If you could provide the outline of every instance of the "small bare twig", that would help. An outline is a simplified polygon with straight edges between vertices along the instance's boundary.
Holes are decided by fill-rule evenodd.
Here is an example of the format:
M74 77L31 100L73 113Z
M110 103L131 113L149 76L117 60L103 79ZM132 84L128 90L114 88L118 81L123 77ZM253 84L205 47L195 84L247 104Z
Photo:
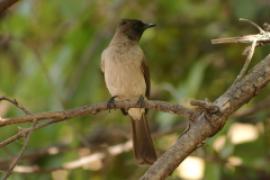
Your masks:
M127 142L116 144L118 145L113 145L108 147L104 150L92 153L86 156L84 156L76 160L71 161L63 164L63 165L57 167L47 168L45 169L40 167L36 165L28 166L16 165L15 169L14 167L14 172L23 173L40 173L49 172L57 170L67 170L79 168L83 166L91 164L98 161L102 161L105 157L110 156L116 156L122 153L130 151L132 149L131 142L130 140L125 141ZM39 150L35 150L35 152L28 154L24 157L23 158L27 157L31 158L35 156L46 155L54 155L58 153L73 150L79 151L78 150L78 148L69 148L66 146L61 145L59 146L52 146L45 149ZM185 124L185 123L182 122L177 125L165 131L161 131L153 133L153 138L157 138L162 136L176 132L179 132L179 130L184 128ZM90 147L81 146L79 149L84 149ZM3 164L9 162L9 160L4 161L0 163ZM5 166L0 167L1 170L5 170Z
M38 129L43 128L49 125L60 122L66 119L61 119L59 120L52 120L48 122L36 125L34 128L33 126L30 128L25 128L20 130L19 132L12 136L1 142L0 143L0 148L2 148L11 143L21 138L26 136L31 131L37 130Z
M238 111L235 113L234 113L233 117L238 118L247 117L245 116L250 116L258 112L268 110L270 105L270 96L267 97L263 100L260 102L256 103L253 107L242 111Z
M0 14L1 14L7 9L18 1L19 0L0 0Z
M131 150L132 148L132 144L130 140L124 143L111 146L107 148L105 152L98 152L94 153L81 157L78 159L68 162L67 162L60 166L51 168L43 169L35 165L33 166L17 166L14 168L14 172L25 173L45 172L49 172L57 170L69 170L74 169L87 165L97 162L97 161L102 163L101 161L108 155L115 156L124 152L127 152Z
M193 106L197 106L198 108L203 110L204 111L211 113L211 114L219 112L219 107L215 105L207 100L193 100L189 103Z
M108 102L105 102L101 103L88 106L84 106L68 110L62 111L50 112L46 112L18 117L10 118L3 118L0 122L0 127L6 126L8 125L26 123L33 122L34 120L41 121L48 121L46 120L56 121L68 119L91 114L95 114L101 111L103 111L108 110L107 103ZM178 104L172 104L167 102L154 100L145 100L144 103L144 107L148 109L153 109L162 111L167 112L175 113L176 114L182 116L189 119L193 112L194 111ZM111 108L115 109L119 109L123 108L126 109L134 107L140 107L140 105L138 105L137 100L123 100L125 101L120 101L116 102L114 107Z
M253 26L257 29L258 29L258 31L262 34L266 32L262 29L264 28L261 28L259 25L252 21L248 19L243 18L239 18L240 23L241 22L245 22Z
M7 118L0 121L0 127L10 125L22 123L27 123L35 121L39 122L44 121L50 121L45 123L36 125L35 127L27 128L21 130L16 134L1 142L0 143L0 148L5 146L22 137L23 137L31 131L41 128L45 127L54 123L56 123L76 117L81 116L92 114L96 114L96 113L101 111L108 110L107 102L89 106L85 106L64 111L54 112L50 112L35 114L28 115L20 117L12 118ZM193 111L184 107L178 104L172 104L165 102L161 101L145 100L144 107L150 109L154 109L166 112L171 112L182 116L188 118L192 117ZM115 103L114 109L127 108L135 107L139 107L136 99L132 101L120 101Z
M257 44L257 40L255 40L251 43L253 44L249 47L248 54L245 61L244 66L242 68L240 72L237 76L234 82L236 82L243 78L243 76L247 73L249 65L250 65L251 61L252 58L255 51L256 46Z
M11 163L9 167L9 168L6 173L2 179L5 180L10 176L14 168L20 159L23 155L26 149L30 139L31 134L33 130L37 124L37 121L34 121L31 130L27 132L29 133L24 134L25 140L23 145L19 153L14 159ZM26 114L30 115L31 113L24 107L18 103L16 99L12 99L2 96L4 97L0 97L0 101L2 101L4 100L9 102L16 106L17 108L21 110ZM21 131L23 131L22 129Z
M216 44L233 43L246 43L251 44L256 40L258 44L261 44L270 43L270 32L268 28L267 27L269 26L264 26L266 27L265 30L255 23L250 20L245 19L241 18L240 21L249 22L249 24L251 24L259 30L259 34L246 35L237 37L228 37L212 39L211 42L212 44Z
M219 107L220 113L207 117L200 113L195 119L195 120L190 127L187 132L177 139L176 143L167 150L145 173L141 178L141 180L159 180L164 179L171 174L176 167L191 153L204 141L209 137L214 135L216 133L223 127L227 120L230 115L244 104L257 95L259 91L265 87L270 81L270 54L266 58L259 63L242 79L234 84L222 95L215 100L213 104ZM209 124L215 124L214 128Z
M0 101L6 101L12 104L22 111L26 114L28 114L28 115L32 113L29 111L24 107L18 103L16 99L12 99L4 96L1 96L0 99Z
M17 164L24 153L26 149L30 139L31 134L33 130L33 129L27 133L25 137L24 143L19 153L14 159L11 163L8 170L2 179L6 180L11 174L13 170ZM33 127L35 127L37 123L38 122L34 122L32 126Z
M232 43L247 43L251 44L249 47L244 50L243 54L247 54L246 58L245 63L237 77L234 82L235 83L241 79L242 79L245 74L247 73L248 69L249 66L255 51L255 48L259 45L263 45L267 43L270 43L270 31L267 30L269 29L264 30L264 29L254 22L250 20L241 18L240 17L239 21L246 22L250 24L260 31L259 32L258 34L241 36L242 37L233 37L221 38L213 39L211 40L212 44Z

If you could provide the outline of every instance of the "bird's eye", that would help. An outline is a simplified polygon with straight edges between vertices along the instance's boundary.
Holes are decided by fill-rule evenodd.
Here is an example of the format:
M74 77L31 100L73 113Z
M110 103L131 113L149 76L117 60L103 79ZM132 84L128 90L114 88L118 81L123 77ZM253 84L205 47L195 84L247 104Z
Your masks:
M127 21L123 21L122 20L121 25L123 25L127 24Z
M134 28L138 30L140 30L142 26L140 23L136 23Z

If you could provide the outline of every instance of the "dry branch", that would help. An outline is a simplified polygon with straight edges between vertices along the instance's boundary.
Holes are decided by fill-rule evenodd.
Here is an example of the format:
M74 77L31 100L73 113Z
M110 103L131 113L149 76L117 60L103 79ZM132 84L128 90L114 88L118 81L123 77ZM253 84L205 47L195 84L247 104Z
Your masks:
M267 97L263 100L262 101L255 104L254 105L252 108L247 109L243 111L241 111L234 113L233 117L238 118L240 118L253 115L256 113L260 112L261 111L269 110L270 104L270 96Z
M101 161L108 155L115 156L121 153L130 151L132 148L132 144L130 140L124 143L111 146L106 149L106 152L97 152L84 156L72 161L67 162L62 165L57 167L49 168L44 169L36 165L30 166L17 165L14 169L14 172L23 173L39 173L50 172L58 170L69 170L74 169L85 166L85 165L89 165L93 164L97 162L102 163Z
M4 176L2 179L7 179L11 174L14 168L19 161L20 159L23 155L26 149L30 139L31 135L31 134L33 130L37 124L37 123L35 120L32 125L32 129L24 136L25 138L23 145L20 151L17 156L13 159L9 165L9 167ZM27 109L16 101L16 99L12 99L5 97L0 97L0 101L4 101L3 100L7 101L15 106L19 109L23 111L26 114L30 115L31 113L31 112L27 110Z
M131 142L132 141L128 140L125 142L114 145L109 146L104 150L96 152L92 149L92 145L88 146L82 146L78 148L72 148L67 145L63 144L51 146L47 148L34 151L23 156L22 159L26 160L29 159L29 160L41 158L45 156L49 156L67 152L68 151L79 151L83 149L89 149L92 153L88 155L83 156L78 159L67 162L62 165L55 167L47 168L43 168L36 165L26 166L20 165L16 165L13 172L22 173L44 173L51 172L57 170L67 170L79 168L84 166L93 164L98 161L103 161L105 157L112 156L116 156L122 153L130 151L132 148ZM165 131L159 131L152 134L153 138L157 138L165 135L173 133L185 128L185 124L186 123L182 122L177 125ZM9 164L11 160L7 159L8 160L0 160L0 170L7 170L6 164Z
M19 117L11 118L4 118L0 119L0 127L17 124L24 123L30 123L34 121L38 122L40 124L35 125L35 127L21 129L18 133L0 142L0 149L7 145L26 135L31 131L48 126L49 125L56 123L76 117L83 116L91 114L95 114L101 111L109 110L108 109L106 101L105 103L101 103L93 105L76 108L64 111L52 112L48 112L28 115ZM145 108L158 110L166 112L171 112L189 119L193 116L193 110L184 107L178 104L172 104L165 102L161 101L145 100L144 105ZM114 109L127 108L136 107L140 107L136 99L131 101L120 101L115 103ZM41 124L40 122L42 121L47 121Z
M0 14L1 14L7 9L18 1L19 0L0 0Z
M270 43L270 32L267 26L265 30L254 22L250 20L241 18L239 20L243 22L247 22L248 23L257 29L259 32L258 34L248 35L246 35L238 37L229 37L213 39L211 41L212 44L216 44L233 43L246 43L251 44L243 51L243 55L246 55L246 58L245 63L237 77L234 82L234 83L242 79L247 72L256 48L257 46L267 44L265 43Z
M254 97L270 80L270 55L269 55L253 68L251 72L246 75L243 79L235 83L221 96L216 100L213 104L219 107L220 111L218 114L207 114L203 112L197 116L191 124L189 130L179 138L175 144L171 147L151 166L141 179L144 180L156 180L163 179L172 173L175 168L192 152L196 149L199 144L200 144L208 138L218 132L223 126L230 115L244 104Z
M107 103L108 102L103 102L105 103L94 104L96 105L85 106L68 110L63 111L51 112L47 112L28 115L19 117L9 118L2 118L0 122L0 127L16 124L27 123L33 122L35 120L39 122L39 121L43 121L47 120L56 121L68 119L86 115L95 114L101 111L103 111L108 110ZM173 104L161 101L151 100L145 100L144 105L145 108L149 109L153 109L161 111L174 113L178 115L182 116L186 118L190 118L193 114L193 110L184 107L178 104ZM129 101L120 101L115 103L115 107L112 108L115 109L119 109L123 108L125 109L133 107L141 107L141 105L137 103L137 100L133 100Z

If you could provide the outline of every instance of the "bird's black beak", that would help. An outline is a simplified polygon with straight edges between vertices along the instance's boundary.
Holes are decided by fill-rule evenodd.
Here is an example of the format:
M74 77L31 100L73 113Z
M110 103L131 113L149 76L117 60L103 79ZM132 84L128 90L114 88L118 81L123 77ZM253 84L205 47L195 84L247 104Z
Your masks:
M149 24L145 24L144 29L146 29L151 28L156 26L156 24L151 23Z

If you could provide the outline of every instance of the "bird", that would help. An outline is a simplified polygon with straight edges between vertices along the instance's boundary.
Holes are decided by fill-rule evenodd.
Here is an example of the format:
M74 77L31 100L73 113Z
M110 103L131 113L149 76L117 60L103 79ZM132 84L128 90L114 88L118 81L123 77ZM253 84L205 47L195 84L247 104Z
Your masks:
M112 97L108 102L108 106L116 100L127 100L138 99L138 103L143 102L144 98L148 99L150 95L150 76L148 67L146 64L145 56L143 51L139 44L139 42L145 30L157 26L152 23L146 23L137 19L127 19L125 18L120 21L112 38L107 47L102 51L101 58L101 70L104 74L106 86ZM142 108L131 108L127 109L121 109L124 114L130 116L132 127L132 139L135 158L139 164L152 164L157 160L157 155L154 147L148 122L146 115L146 109Z

